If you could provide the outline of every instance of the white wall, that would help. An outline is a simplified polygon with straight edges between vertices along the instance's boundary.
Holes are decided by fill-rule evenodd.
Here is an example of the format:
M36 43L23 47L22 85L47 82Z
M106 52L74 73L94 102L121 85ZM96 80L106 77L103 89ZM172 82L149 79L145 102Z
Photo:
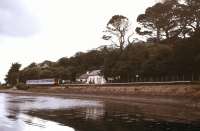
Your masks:
M105 84L106 82L106 81L103 76L89 76L86 83L88 84L92 83L93 84Z

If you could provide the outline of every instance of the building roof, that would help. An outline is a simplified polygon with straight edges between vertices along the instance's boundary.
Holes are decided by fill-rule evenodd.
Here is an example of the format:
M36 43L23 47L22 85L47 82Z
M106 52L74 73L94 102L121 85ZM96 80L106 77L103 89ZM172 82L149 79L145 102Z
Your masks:
M86 73L84 75L83 73L80 77L79 75L79 79L86 79L90 76Z
M90 76L96 76L101 75L101 70L94 70L90 72L88 72L86 73L81 75L80 77L79 75L79 79L86 79Z
M92 71L87 75L92 76L100 75L101 74L101 70L94 70Z

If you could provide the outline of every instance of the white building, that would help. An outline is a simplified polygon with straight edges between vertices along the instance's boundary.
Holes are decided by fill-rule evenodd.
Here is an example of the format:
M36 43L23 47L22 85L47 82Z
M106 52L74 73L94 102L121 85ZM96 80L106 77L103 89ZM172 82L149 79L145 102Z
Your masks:
M106 82L106 81L103 75L101 75L101 70L94 70L90 72L88 72L82 75L78 78L76 79L79 83L80 82L88 84L105 84Z
M88 77L88 73L84 73L86 74L83 74L77 78L76 79L77 82L86 83L89 76Z

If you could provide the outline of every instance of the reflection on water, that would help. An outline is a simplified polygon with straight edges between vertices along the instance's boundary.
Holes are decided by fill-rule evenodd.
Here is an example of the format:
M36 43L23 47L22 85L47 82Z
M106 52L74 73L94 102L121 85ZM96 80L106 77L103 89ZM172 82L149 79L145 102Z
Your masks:
M17 121L16 120L16 124L12 125L12 128L16 131L57 131L55 130L60 131L74 131L74 129L73 128L64 126L59 124L55 122L45 120L37 118L38 117L32 117L25 115L20 115ZM20 124L20 128L19 126ZM17 129L19 130L16 130Z
M200 112L198 109L194 109L156 105L152 105L133 103L125 104L113 103L102 101L87 100L73 99L68 99L53 97L45 97L23 96L0 94L0 131L67 131L200 131Z
M95 101L90 101L75 99L65 99L49 97L41 97L21 96L17 96L4 94L0 94L0 131L56 131L54 130L61 131L74 131L74 129L70 127L53 121L47 120L34 116L28 115L28 112L37 111L42 112L42 110L54 110L63 109L67 110L68 109L88 107L86 108L88 109L94 106L96 107L100 107L104 106L100 103ZM88 117L95 118L95 114L99 114L97 110L96 113L89 113L90 115L84 117ZM57 115L53 115L51 116L55 116Z
M20 114L16 120L14 121L10 120L9 123L2 123L0 126L1 131L56 131L54 130L61 131L76 131L73 128L61 125L55 122L45 120L35 117L27 116L29 115Z
M104 112L105 114L104 108L100 108L94 107L96 108L92 107L88 107L90 108L86 108L85 115L85 119L91 119L96 120L102 117L103 115L104 117Z
M75 99L66 99L50 97L43 97L37 96L39 97L23 96L19 96L15 97L11 96L6 98L10 100L7 101L13 104L9 105L13 107L10 108L18 108L20 110L35 110L52 109L56 109L71 108L82 107L99 106L103 106L99 103L94 101L90 101Z

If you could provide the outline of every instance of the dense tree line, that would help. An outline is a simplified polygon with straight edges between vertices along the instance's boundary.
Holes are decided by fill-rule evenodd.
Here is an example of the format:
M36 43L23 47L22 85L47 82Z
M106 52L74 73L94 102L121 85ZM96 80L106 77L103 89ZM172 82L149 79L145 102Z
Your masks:
M115 47L111 47L103 46L94 50L89 51L85 53L81 52L76 53L72 58L63 57L56 62L45 61L39 64L33 63L19 71L20 65L16 63L12 65L11 69L10 69L6 78L7 83L16 83L16 79L19 79L19 81L24 82L29 79L55 78L60 79L75 81L75 78L88 70L101 69L104 75L107 80L111 79L117 82L122 82L137 81L143 79L143 81L150 81L150 78L157 78L161 80L199 80L200 68L200 0L187 0L183 1L173 0L167 0L166 2L158 3L153 6L146 9L145 13L138 16L137 21L140 25L135 30L141 36L147 37L147 42L131 40L132 34L127 32L134 29L129 29L129 20L127 17L120 15L113 16L108 22L102 38L105 40L110 40Z
M62 58L57 61L58 62L44 61L43 63L37 64L33 63L27 67L20 71L20 80L23 82L30 79L36 79L55 78L59 79L75 81L76 77L80 75L88 70L99 69L103 65L104 57L101 51L95 50L93 50L86 53L82 53L82 52L77 53L72 57L69 58L65 57Z

